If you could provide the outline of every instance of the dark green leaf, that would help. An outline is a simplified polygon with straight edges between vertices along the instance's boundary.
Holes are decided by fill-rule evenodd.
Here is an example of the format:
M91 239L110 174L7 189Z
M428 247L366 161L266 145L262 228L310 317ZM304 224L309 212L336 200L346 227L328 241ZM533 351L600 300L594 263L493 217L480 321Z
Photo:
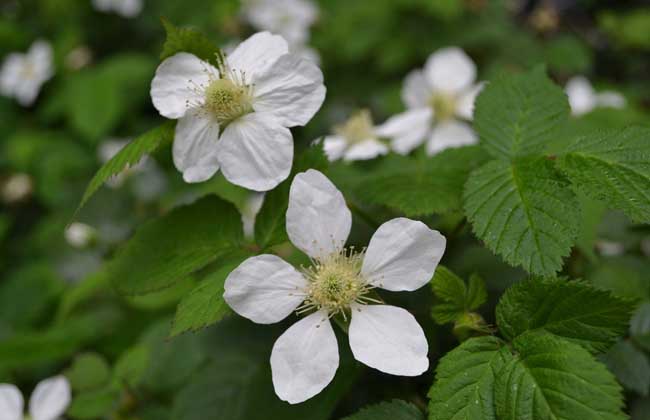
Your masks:
M364 408L355 414L344 418L343 420L424 420L425 418L421 411L418 408L411 404L401 400L395 400L388 402L384 402Z
M650 362L645 354L628 341L620 341L609 350L604 356L604 361L609 369L615 374L621 384L643 396L647 396L650 388Z

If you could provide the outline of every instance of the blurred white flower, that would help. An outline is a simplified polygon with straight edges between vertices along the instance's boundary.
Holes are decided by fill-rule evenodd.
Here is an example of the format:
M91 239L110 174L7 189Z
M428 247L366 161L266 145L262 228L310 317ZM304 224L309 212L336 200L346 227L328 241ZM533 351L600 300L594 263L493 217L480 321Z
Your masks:
M582 76L575 76L568 81L565 88L571 108L572 114L578 116L588 113L598 107L602 107L623 108L626 103L624 96L617 92L613 91L603 91L597 94L589 80Z
M309 0L245 0L243 8L243 13L244 17L252 26L258 30L267 31L280 35L289 43L290 47L298 46L306 44L309 39L309 28L314 23L318 16L319 11L317 5L313 2Z
M173 158L176 168L183 173L184 180L189 183L205 181L221 169L226 179L233 183L255 191L266 191L275 187L289 175L293 158L293 139L289 127L305 125L322 105L325 95L322 72L316 65L288 52L288 45L282 37L261 31L243 42L226 58L221 57L219 69L191 54L179 53L165 60L158 68L151 87L151 95L154 106L165 118L178 119L173 147Z
M26 198L32 193L33 187L32 179L28 174L18 173L10 176L2 186L2 198L5 203L13 203L21 201Z
M72 246L76 248L82 248L86 247L93 241L96 236L96 230L92 227L86 224L78 222L73 222L66 228L64 232L64 236L67 242Z
M623 255L625 250L624 244L620 242L602 239L596 241L595 245L600 254L604 256L610 257Z
M19 389L15 386L11 384L0 384L0 419L5 420L56 420L63 414L69 405L71 400L71 394L70 385L67 379L63 376L57 376L45 380L37 384L30 398L28 415L24 417L24 399Z
M430 229L421 222L398 217L381 225L371 239L368 248L358 252L354 248L344 249L351 227L351 214L340 191L322 173L311 169L295 176L290 189L289 204L286 216L286 229L291 242L310 257L313 263L311 267L298 270L275 255L260 255L247 259L227 277L224 288L224 299L235 312L257 323L268 324L281 321L294 311L308 315L297 322L278 338L273 347L270 361L275 392L281 399L293 404L302 402L321 392L334 377L339 363L338 345L329 319L334 316L350 317L349 332L350 347L355 358L368 366L393 375L418 376L428 369L428 344L422 328L407 310L384 304L371 293L373 289L380 288L391 291L414 291L429 282L445 250L446 240L439 232Z
M475 83L476 75L476 67L472 60L458 47L448 47L437 51L429 57L423 70L412 71L405 79L401 97L408 110L390 118L383 124L377 127L377 132L380 136L392 139L391 148L398 153L407 154L426 141L426 154L433 155L448 148L459 147L476 143L478 139L470 125L462 120L472 120L474 102L483 85Z
M260 210L264 202L265 194L263 193L253 192L246 201L243 209L241 209L241 220L242 220L244 236L249 239L254 238L254 230L256 217Z
M334 161L342 158L346 161L363 160L372 159L380 155L385 155L388 151L388 147L378 140L369 110L361 110L354 114L343 124L334 127L334 134L325 137L323 141L323 148L330 161Z
M82 45L73 49L66 55L65 59L65 63L66 67L72 70L79 70L87 66L91 62L93 57L92 50L88 46Z
M11 53L5 59L0 70L0 93L5 96L13 97L23 106L28 106L32 104L37 97L43 83L50 79L54 75L53 60L53 54L51 45L47 41L41 40L37 40L31 46L27 53Z
M143 0L92 0L93 7L98 11L107 12L113 12L127 18L133 18L140 14L143 7Z

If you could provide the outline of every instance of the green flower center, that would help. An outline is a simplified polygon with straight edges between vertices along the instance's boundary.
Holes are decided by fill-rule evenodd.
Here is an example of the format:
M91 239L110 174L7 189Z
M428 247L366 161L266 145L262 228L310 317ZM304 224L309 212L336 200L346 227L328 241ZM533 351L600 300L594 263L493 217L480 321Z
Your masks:
M373 123L369 110L361 110L352 115L345 123L334 127L334 133L344 137L348 143L353 144L361 142L375 137L373 127Z
M223 78L211 81L205 92L205 107L209 113L211 113L221 125L225 125L242 116L253 111L252 104L251 89L249 85L240 85L228 79Z
M434 112L434 117L439 121L445 121L451 119L455 115L456 105L457 107L456 99L452 95L446 94L433 94L430 100L430 105Z

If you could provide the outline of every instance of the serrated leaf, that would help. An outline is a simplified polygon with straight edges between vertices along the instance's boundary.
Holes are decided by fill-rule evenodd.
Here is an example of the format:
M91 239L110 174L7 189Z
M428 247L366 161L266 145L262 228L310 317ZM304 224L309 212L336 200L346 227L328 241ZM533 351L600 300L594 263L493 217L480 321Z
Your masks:
M383 402L363 408L357 413L353 415L345 417L343 420L424 420L425 418L421 411L414 405L401 400L395 400L388 402Z
M612 208L623 210L633 221L650 223L650 129L638 127L631 127L620 131L610 131L579 138L567 148L566 152L558 160L558 164L578 189L593 198L602 201Z
M227 263L211 273L207 274L200 284L185 297L181 301L178 306L170 334L170 338L188 331L195 331L208 326L217 322L229 314L231 310L223 299L224 285L225 280L228 275L244 258L237 258Z
M609 350L604 356L604 361L609 369L614 373L620 382L628 389L632 390L641 395L647 396L650 388L650 362L645 354L628 341L620 341Z
M429 420L496 420L494 401L494 389L495 375L511 356L503 341L495 337L481 337L469 339L443 357L436 368L436 381L429 392Z
M478 275L471 275L469 285L466 285L464 281L444 266L439 265L436 270L434 276L431 281L431 286L434 293L442 302L435 304L432 310L432 315L437 324L443 324L450 323L456 321L465 314L471 311L478 309L487 299L487 294L483 280Z
M612 374L599 362L582 347L547 334L528 333L517 338L512 344L515 354L507 364L499 371L495 385L495 396L498 419L503 420L572 419L589 420L623 420L628 418L622 411L623 403L621 389Z
M285 223L286 212L288 205L288 201L289 189L294 176L298 173L310 169L314 169L322 171L328 166L328 160L324 152L321 143L308 148L297 157L294 162L291 174L288 178L274 189L265 194L264 202L255 220L255 240L260 248L265 249L271 246L284 242L288 239L286 234Z
M409 217L422 215L447 213L458 210L462 207L462 188L470 172L486 161L487 155L477 146L466 147L446 150L430 158L424 159L419 159L393 155L386 158L387 162L367 177L355 188L361 199L369 203L383 205L396 210Z
M99 170L92 179L86 189L79 205L75 213L78 213L96 191L108 180L112 177L118 174L127 168L135 165L146 155L151 153L162 146L171 143L174 137L174 133L175 121L168 121L149 131L135 139L122 149Z
M207 37L197 30L189 28L180 28L163 18L162 23L166 32L166 39L160 57L163 60L179 52L185 52L193 54L203 60L215 64L216 54L220 51Z
M569 115L569 105L565 92L547 77L543 68L539 67L525 74L503 76L485 87L476 100L474 115L474 126L479 135L482 146L495 157L501 159L510 159L516 157L540 154L554 138L554 134Z
M207 196L191 204L177 208L160 218L150 221L137 230L135 234L116 254L108 266L108 276L119 292L126 295L136 295L157 291L170 286L211 262L238 250L242 236L242 228L240 215L233 205L213 196Z
M593 352L606 351L626 330L633 306L627 301L614 297L608 292L595 289L586 283L576 281L550 280L530 280L518 283L507 290L498 303L496 310L497 325L504 337L511 340L528 331L543 331L574 342Z
M472 274L469 279L469 281L467 293L466 304L469 310L475 310L477 309L486 302L488 297L485 282L480 276L476 274Z
M577 199L566 182L555 170L551 161L543 158L539 158L512 163L501 161L493 161L472 172L465 186L464 199L465 212L477 237L485 242L486 246L511 265L520 266L533 274L550 275L560 270L562 266L562 259L569 254L578 232L579 220Z

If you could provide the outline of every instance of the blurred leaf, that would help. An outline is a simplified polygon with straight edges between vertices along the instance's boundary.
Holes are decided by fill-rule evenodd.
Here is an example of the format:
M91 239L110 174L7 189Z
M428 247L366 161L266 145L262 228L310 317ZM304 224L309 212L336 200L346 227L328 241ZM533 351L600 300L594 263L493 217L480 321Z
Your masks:
M631 219L640 222L650 222L650 129L638 127L631 127L621 131L612 131L581 137L571 144L558 161L559 166L567 175L576 187L592 198L604 201L611 208L623 210Z
M240 216L234 206L214 196L207 196L192 204L179 207L160 218L152 220L140 227L135 234L116 254L108 266L109 277L119 292L128 295L144 294L157 291L170 286L213 261L224 257L237 249L243 235Z
M628 418L622 411L623 403L621 389L611 373L585 350L579 346L547 334L527 333L516 338L512 345L515 353L498 374L495 387L495 396L498 419L505 420L538 419L622 420Z
M443 357L436 368L436 380L429 392L429 420L496 420L494 401L494 386L496 375L511 357L504 342L495 337L481 337L469 339Z
M614 295L630 299L645 299L650 298L650 280L647 276L650 265L648 261L639 257L629 256L612 257L601 260L588 275L588 280L597 288L611 291Z
M592 61L592 53L588 46L577 37L569 35L563 35L552 40L547 43L544 50L545 60L551 71L561 72L567 74L578 74L587 72L590 69Z
M366 407L355 414L344 418L343 420L424 420L425 418L422 412L414 405L401 400L393 400L389 402L384 402Z
M474 115L474 126L480 137L481 143L490 154L499 159L506 159L542 153L552 139L557 129L569 115L569 107L566 95L561 88L548 79L543 68L539 67L529 73L504 76L486 86L479 95L476 101Z
M144 345L138 345L125 351L116 362L113 374L113 383L119 386L125 385L131 388L136 387L140 385L149 364L152 349Z
M551 162L544 158L511 163L493 160L471 173L465 186L464 197L465 212L477 237L485 242L487 247L502 257L509 264L522 267L532 274L551 275L562 268L563 258L569 254L578 232L579 223L578 204L574 194L569 188L567 182L555 171Z
M403 213L409 217L421 215L446 213L459 210L462 206L462 192L463 186L470 172L485 162L487 156L478 146L470 146L454 149L450 149L427 159L416 159L395 155L391 155L386 158L387 162L384 166L380 166L372 173L364 177L361 183L356 189L362 199L370 203L385 205Z
M521 282L511 287L501 298L496 309L497 324L501 333L508 339L512 340L528 331L544 331L556 336L569 340L581 345L591 352L604 352L621 336L625 334L633 306L630 302L614 297L610 293L592 288L587 283L575 281L533 279Z
M200 32L194 29L182 28L177 27L167 20L163 18L162 23L165 29L167 36L166 40L163 46L163 51L161 52L160 59L163 60L179 52L185 52L193 54L203 60L216 65L216 56L219 50L215 45Z
M609 350L604 356L604 361L607 366L616 376L620 383L628 389L632 390L643 396L647 396L650 389L650 363L644 353L639 350L627 341L620 341Z
M618 43L622 46L645 49L650 49L650 9L642 8L643 9L632 10L628 12L617 14L610 12L602 13L598 18L598 25Z
M136 138L123 148L98 171L90 182L77 209L77 214L90 198L107 180L123 171L127 168L135 165L146 155L151 153L162 146L172 142L174 135L174 131L175 121L167 121L161 125Z
M83 353L75 357L71 367L67 370L65 374L69 381L73 391L78 392L92 390L96 389L107 383L110 376L110 368L104 358L100 355L96 353Z
M74 419L92 419L103 418L118 404L119 392L109 387L101 389L83 392L74 395L71 405L66 413L67 417Z

